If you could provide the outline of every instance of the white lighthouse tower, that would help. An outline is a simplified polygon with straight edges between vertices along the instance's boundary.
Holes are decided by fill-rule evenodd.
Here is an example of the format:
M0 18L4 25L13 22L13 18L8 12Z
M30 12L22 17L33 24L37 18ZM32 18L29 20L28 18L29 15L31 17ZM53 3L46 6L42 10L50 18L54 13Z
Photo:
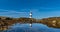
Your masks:
M28 18L32 18L32 13L31 10L29 15L31 16Z
M31 10L29 15L30 17L28 18L32 18L32 11ZM32 23L28 24L31 26L29 27L32 27Z

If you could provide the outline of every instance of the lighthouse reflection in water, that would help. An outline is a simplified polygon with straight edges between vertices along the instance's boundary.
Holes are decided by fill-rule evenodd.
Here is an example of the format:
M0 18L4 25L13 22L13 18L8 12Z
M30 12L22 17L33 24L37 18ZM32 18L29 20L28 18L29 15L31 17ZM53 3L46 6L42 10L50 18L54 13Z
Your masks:
M33 23L31 28L29 25L30 24L21 24L17 23L16 25L11 26L12 28L5 31L3 32L60 32L60 29L48 27L45 25L38 23Z

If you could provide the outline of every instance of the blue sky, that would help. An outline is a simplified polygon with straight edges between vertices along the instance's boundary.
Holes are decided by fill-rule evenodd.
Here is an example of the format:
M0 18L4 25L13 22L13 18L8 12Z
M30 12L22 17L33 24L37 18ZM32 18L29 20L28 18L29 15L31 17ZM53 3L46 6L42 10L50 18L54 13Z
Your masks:
M56 17L60 16L60 0L0 0L0 16L4 16L13 17L29 17L29 15L28 15L31 10L33 13L33 18L39 18L37 19L42 18L52 17Z

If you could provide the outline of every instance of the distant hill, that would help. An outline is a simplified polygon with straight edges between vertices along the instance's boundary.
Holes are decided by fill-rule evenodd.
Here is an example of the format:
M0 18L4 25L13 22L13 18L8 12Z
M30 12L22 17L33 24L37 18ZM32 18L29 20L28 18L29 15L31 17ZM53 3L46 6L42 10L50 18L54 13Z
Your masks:
M50 27L59 28L60 28L60 17L52 17L48 18L40 19L38 22L46 25Z

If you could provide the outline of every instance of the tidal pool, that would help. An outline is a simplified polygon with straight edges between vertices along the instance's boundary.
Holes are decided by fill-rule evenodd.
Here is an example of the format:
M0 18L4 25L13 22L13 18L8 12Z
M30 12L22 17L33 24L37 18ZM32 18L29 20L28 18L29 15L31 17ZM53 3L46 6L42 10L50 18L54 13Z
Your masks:
M59 29L55 28L52 28L42 24L37 23L33 23L31 28L29 25L30 24L22 24L16 23L18 24L13 24L13 26L10 26L13 28L3 31L6 32L60 32L60 27Z

